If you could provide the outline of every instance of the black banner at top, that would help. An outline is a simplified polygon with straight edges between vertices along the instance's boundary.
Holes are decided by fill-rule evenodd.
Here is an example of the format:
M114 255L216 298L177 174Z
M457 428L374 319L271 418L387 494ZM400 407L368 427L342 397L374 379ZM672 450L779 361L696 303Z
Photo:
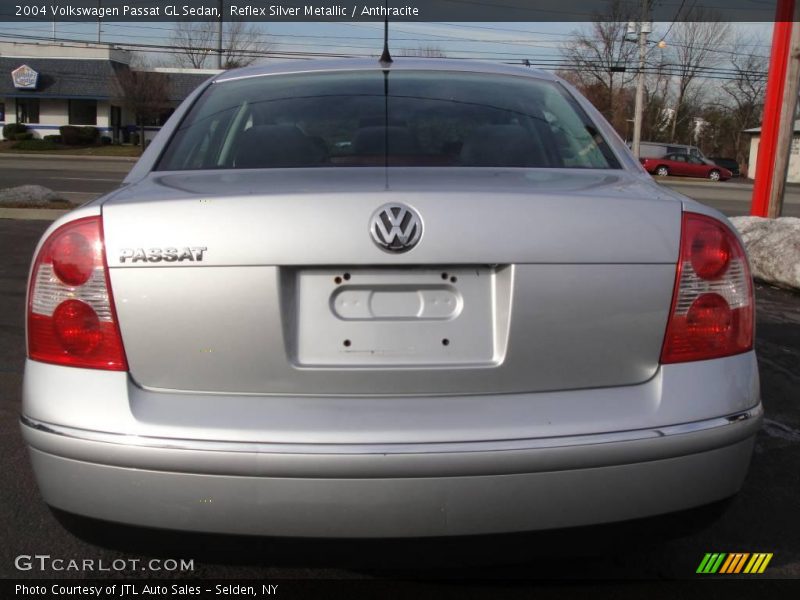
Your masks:
M388 17L390 21L446 22L577 22L597 20L620 21L641 19L643 0L176 0L172 3L168 0L3 0L0 7L0 21L21 23L40 22L174 22L179 20L273 22L290 22L381 21ZM657 22L694 21L767 22L774 19L777 3L784 0L647 0L649 20Z

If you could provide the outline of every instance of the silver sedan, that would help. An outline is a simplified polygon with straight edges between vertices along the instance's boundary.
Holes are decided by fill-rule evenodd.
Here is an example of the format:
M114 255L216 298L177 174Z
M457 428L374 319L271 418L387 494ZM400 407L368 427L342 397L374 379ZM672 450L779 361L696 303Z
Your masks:
M681 510L730 497L742 486L762 415L755 353L753 288L741 241L723 215L655 184L599 113L569 85L546 72L462 61L414 60L305 63L227 71L208 81L183 102L118 190L67 214L49 228L37 248L30 274L22 428L43 500L53 507L97 519L171 529L282 536L381 537L460 535L546 529L617 521Z

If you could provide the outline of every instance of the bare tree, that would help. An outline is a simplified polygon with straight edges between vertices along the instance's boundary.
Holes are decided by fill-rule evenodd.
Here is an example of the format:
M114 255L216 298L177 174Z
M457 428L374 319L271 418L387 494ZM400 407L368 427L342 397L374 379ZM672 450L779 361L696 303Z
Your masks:
M228 69L244 67L253 63L259 56L267 53L271 48L271 44L265 41L264 34L255 23L246 23L241 21L229 22L225 25L225 33L223 37L223 68Z
M447 54L439 46L431 45L426 46L420 46L417 48L405 48L400 51L400 56L413 57L436 58L446 58Z
M124 68L117 72L116 102L134 115L140 130L140 143L143 150L145 146L144 126L148 123L157 119L169 109L169 79L166 73Z
M175 61L179 67L200 69L204 67L208 58L215 46L215 40L217 24L212 22L182 20L177 22L170 37L170 44L181 51L175 55Z
M757 46L755 41L741 44L739 48L740 54L731 58L736 76L721 87L729 99L731 124L730 131L731 140L736 154L736 159L740 164L746 162L746 153L743 130L756 126L760 123L766 89L767 58L757 54Z
M642 126L642 140L666 141L667 134L671 121L671 113L668 106L669 82L670 78L664 55L660 53L656 55L650 54L647 60L647 67L650 71L645 74L644 91L644 106Z
M727 40L730 33L730 27L728 23L717 20L714 16L696 8L691 19L676 24L670 45L673 49L674 64L672 69L676 74L678 87L670 133L671 141L676 141L676 131L681 120L687 118L682 109L693 85L698 79L720 64L727 56L719 50Z
M169 42L180 50L175 56L175 60L179 67L204 68L211 66L210 59L218 54L218 23L182 20L178 22L173 31ZM255 60L269 51L272 45L266 40L265 35L255 23L247 23L240 21L228 21L223 24L222 49L222 68L227 69L242 67L252 64Z
M597 16L589 28L574 32L570 41L562 47L562 53L569 64L569 69L560 73L590 98L598 109L612 122L619 132L623 132L625 128L624 113L618 110L627 103L623 89L635 76L635 72L625 69L633 60L637 51L636 44L625 42L630 6L617 0L610 3L609 10L606 14Z

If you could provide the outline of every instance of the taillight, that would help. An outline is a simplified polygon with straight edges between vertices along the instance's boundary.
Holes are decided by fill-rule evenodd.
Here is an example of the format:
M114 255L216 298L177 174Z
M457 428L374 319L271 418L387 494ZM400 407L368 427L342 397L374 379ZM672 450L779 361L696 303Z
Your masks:
M674 363L710 359L733 355L751 350L753 346L754 320L754 303L752 282L744 249L732 231L722 223L708 216L688 212L683 214L680 254L670 315L661 356L661 363Z
M125 371L127 365L112 298L105 255L100 217L88 217L65 224L50 235L44 243L34 261L29 289L27 342L29 358L39 361L76 367Z

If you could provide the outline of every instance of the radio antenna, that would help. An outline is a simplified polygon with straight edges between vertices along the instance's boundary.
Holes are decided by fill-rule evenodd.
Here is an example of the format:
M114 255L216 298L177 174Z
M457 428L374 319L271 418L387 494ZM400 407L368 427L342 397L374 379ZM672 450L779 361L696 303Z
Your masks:
M389 50L388 39L388 9L385 17L384 30L384 45L382 54L379 60L383 65L390 65L393 61Z

